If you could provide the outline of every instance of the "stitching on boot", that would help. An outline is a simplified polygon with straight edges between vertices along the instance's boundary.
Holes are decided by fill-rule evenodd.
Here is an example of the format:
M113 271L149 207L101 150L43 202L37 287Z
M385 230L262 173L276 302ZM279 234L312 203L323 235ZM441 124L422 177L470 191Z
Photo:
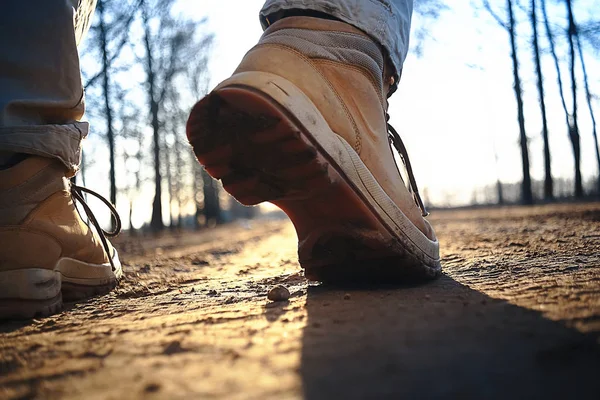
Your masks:
M284 45L300 51L306 56L312 58L316 57L330 59L334 61L342 61L364 65L367 69L371 69L377 79L381 79L385 63L385 57L381 49L373 39L363 34L351 33L336 31L323 31L316 34L314 30L303 28L287 28L264 35L260 43L271 43ZM341 49L348 50L348 52L336 52Z
M357 124L348 109L345 103L333 85L323 74L311 59L293 48L284 45L268 43L263 44L259 42L251 51L258 48L267 47L272 47L289 52L297 56L315 71L332 91L340 104L345 114L350 121L354 131L355 137L355 151L360 154L360 152L362 145Z
M347 64L340 62L330 60L322 59L315 59L320 64L329 64L338 67L352 70L359 73L363 74L369 80L376 92L381 104L383 108L385 108L384 99L382 93L382 88L378 87L378 83L373 78L370 72L365 69L361 67Z
M373 71L363 64L356 65L350 64L345 60L339 59L337 60L332 58L317 55L313 56L308 56L302 53L306 57L310 59L324 60L339 63L339 65L346 65L350 68L358 68L366 74L372 82L378 93L381 92L383 85L383 78L382 80L383 73L382 66L380 66L378 60L372 60L378 64L377 68L379 73L375 76ZM339 49L356 51L358 49L340 44L336 46L329 45L325 46L328 50L333 49ZM262 44L277 44L297 50L293 47L283 43L274 43L270 42L264 43ZM298 38L291 35L281 34L282 37L297 39ZM357 38L364 39L363 37L357 35L353 35ZM383 58L380 60L383 66ZM365 54L367 57L371 57L369 55Z
M346 66L367 76L375 89L381 104L385 108L382 91L385 57L377 43L371 38L363 34L343 32L332 30L325 30L318 33L308 28L294 28L290 27L267 33L262 37L260 45L274 45L281 46L308 60L331 61L340 66ZM317 68L317 70L344 106L346 116L352 122L355 132L354 148L359 153L362 148L362 140L355 122L338 92L321 73ZM361 69L355 69L350 67L361 67Z

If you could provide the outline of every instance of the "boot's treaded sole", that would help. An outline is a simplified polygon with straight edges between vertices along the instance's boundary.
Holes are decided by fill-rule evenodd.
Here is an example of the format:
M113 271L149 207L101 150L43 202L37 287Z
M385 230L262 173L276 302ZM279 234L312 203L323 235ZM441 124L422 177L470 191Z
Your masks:
M60 292L52 298L44 300L7 299L0 299L0 320L7 319L28 319L45 317L60 312L63 307L63 302L62 293Z
M67 258L59 260L54 270L38 268L25 268L0 272L0 320L7 319L27 319L52 315L62 310L63 300L68 302L78 301L108 293L117 286L118 280L122 274L121 265L116 250L113 259L117 268L114 273L110 266L90 264ZM80 267L89 268L87 276L80 276L82 272L77 272ZM93 274L91 268L96 268Z
M188 138L199 161L211 176L222 181L224 188L242 204L253 205L266 201L272 202L287 214L295 226L299 241L299 260L308 279L329 282L393 282L436 277L440 269L426 265L396 238L352 183L311 134L290 112L266 94L254 88L241 85L228 85L214 91L196 104L191 113L187 127Z

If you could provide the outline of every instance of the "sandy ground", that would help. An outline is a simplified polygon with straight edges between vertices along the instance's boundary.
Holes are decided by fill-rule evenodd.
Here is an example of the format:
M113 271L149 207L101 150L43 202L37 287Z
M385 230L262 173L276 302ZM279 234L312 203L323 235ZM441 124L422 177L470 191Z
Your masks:
M65 312L49 318L0 324L0 398L85 398L89 399L124 398L328 399L333 398L599 398L600 390L600 203L527 208L436 211L431 218L441 241L445 275L427 284L390 287L334 288L306 283L296 262L295 233L289 221L257 222L228 226L202 232L144 240L120 238L117 243L125 262L126 278L115 292L100 298L67 306ZM273 303L267 300L267 290L275 284L284 284L293 295L288 302Z

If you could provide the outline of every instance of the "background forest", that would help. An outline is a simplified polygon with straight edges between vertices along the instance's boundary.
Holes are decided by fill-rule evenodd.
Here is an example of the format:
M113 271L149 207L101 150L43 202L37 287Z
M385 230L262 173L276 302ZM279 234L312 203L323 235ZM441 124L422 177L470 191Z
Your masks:
M427 118L406 119L405 133L412 159L418 158L416 172L430 205L439 207L484 204L527 204L599 197L600 193L600 156L596 115L599 105L600 2L596 0L474 0L457 6L442 0L415 0L412 43L397 101L393 100L390 110L400 120L413 112L404 105L411 104L443 122L445 114L460 115L460 124L448 123L448 134L428 125ZM199 228L271 211L269 207L246 208L231 199L195 160L185 137L185 124L190 107L221 79L231 73L246 49L245 43L260 34L257 17L261 1L245 2L238 0L197 2L193 7L185 0L99 0L93 25L81 50L83 79L86 90L87 117L92 125L90 137L84 147L84 160L78 180L108 196L117 206L127 227L132 229ZM465 75L478 76L487 81L507 82L504 93L470 100L482 103L493 126L475 141L459 134L478 118L477 111L461 105L460 93L452 93L436 81L460 79L450 73L459 59ZM433 54L447 35L438 33L442 27L457 34L472 28L463 40L450 43L454 60ZM222 6L238 10L229 23L215 25L210 13ZM494 67L477 55L494 45ZM247 36L236 20L242 18L256 27ZM460 184L455 184L440 171L449 170ZM509 129L500 128L494 121L508 122ZM488 171L483 180L475 177L480 170ZM435 140L451 141L450 148ZM471 51L476 56L460 58ZM504 171L516 171L506 178ZM446 187L437 182L445 178Z

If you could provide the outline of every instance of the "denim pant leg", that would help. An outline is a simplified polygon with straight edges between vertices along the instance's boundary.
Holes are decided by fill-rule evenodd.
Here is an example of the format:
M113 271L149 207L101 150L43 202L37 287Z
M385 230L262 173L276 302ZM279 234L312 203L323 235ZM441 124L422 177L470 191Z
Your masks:
M88 123L78 122L84 111L84 102L77 45L89 27L96 0L4 0L0 12L0 151L32 154L55 158L63 162L73 174L77 171L81 156L81 141L88 133Z
M387 51L398 74L401 70L408 51L410 29L413 6L413 0L267 0L260 13L262 17L267 17L271 14L284 10L295 9L304 9L322 12L337 18L362 30L380 43Z

